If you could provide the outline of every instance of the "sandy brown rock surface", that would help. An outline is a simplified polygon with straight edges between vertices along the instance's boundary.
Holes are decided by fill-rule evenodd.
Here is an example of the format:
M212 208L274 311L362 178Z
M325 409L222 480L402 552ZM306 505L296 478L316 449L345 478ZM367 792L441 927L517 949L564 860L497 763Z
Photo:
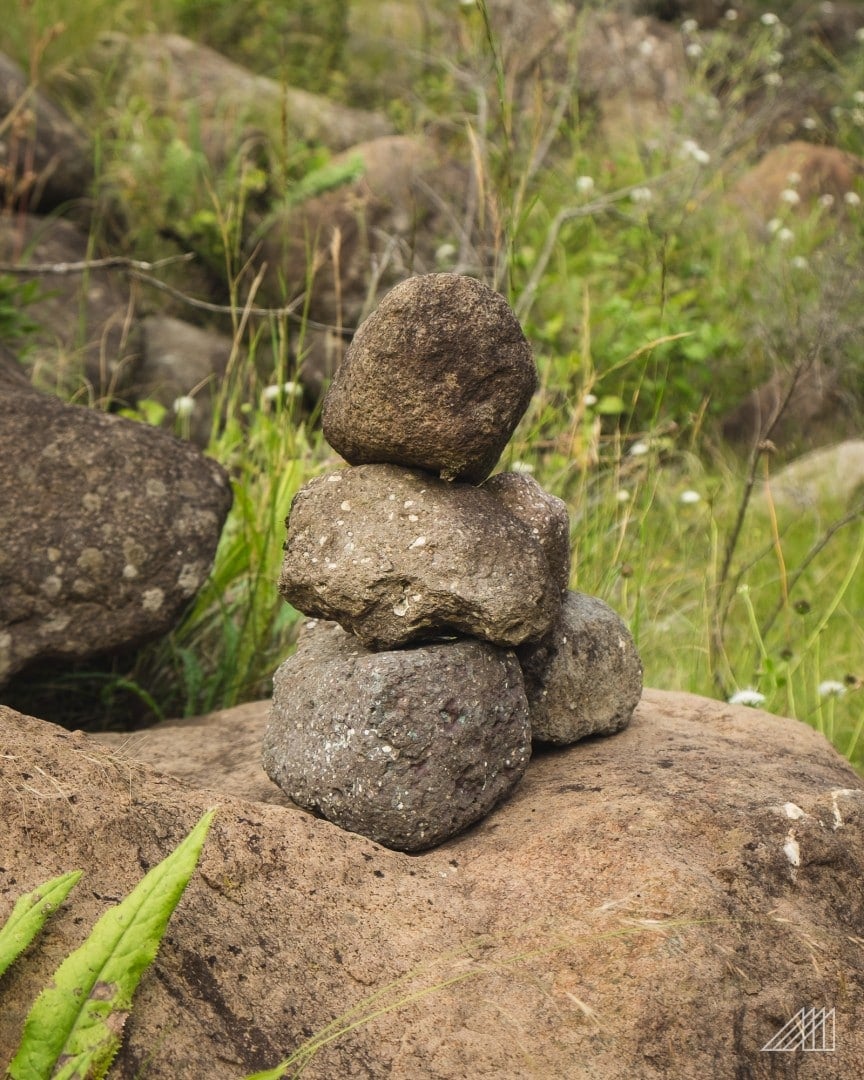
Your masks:
M267 707L248 706L202 721L166 726L111 747L0 708L0 914L6 915L15 897L61 871L81 866L86 875L39 940L0 982L0 1061L13 1051L30 1000L101 912L181 839L208 806L221 806L197 872L174 915L158 958L141 983L112 1077L235 1079L275 1063L347 1010L394 1007L325 1046L303 1077L558 1078L851 1077L864 1075L864 796L861 779L814 731L796 722L688 695L647 691L629 728L617 735L535 757L515 794L473 830L419 857L391 852L290 807L237 798L238 786L260 798L256 767ZM791 1016L808 1006L836 1009L836 1052L769 1054L760 1049ZM155 772L132 758L146 759L182 779Z

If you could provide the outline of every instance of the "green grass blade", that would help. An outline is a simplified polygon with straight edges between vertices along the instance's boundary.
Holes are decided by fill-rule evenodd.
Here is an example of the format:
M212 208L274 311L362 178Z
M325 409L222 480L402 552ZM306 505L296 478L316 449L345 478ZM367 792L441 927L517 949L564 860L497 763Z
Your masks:
M208 812L170 855L152 869L123 901L100 917L86 942L62 962L49 985L38 996L27 1018L21 1043L7 1073L14 1080L37 1080L52 1077L56 1080L100 1080L107 1071L120 1045L122 1031L139 978L154 958L168 922L196 866L215 811Z
M17 901L10 916L0 930L0 977L36 936L49 916L60 906L82 875L81 869L61 875L43 884Z

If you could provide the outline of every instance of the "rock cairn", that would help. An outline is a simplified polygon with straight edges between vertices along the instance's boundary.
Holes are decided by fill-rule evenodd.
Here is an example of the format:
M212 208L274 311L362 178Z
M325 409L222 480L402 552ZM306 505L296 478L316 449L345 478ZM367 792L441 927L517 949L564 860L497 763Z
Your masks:
M299 805L391 848L414 852L438 844L480 819L515 787L528 765L533 740L564 745L589 735L610 734L626 726L642 693L642 665L623 620L602 601L567 590L570 574L569 518L565 504L521 472L489 476L537 386L532 350L505 299L476 280L454 274L430 274L409 279L394 288L359 329L323 403L323 434L351 466L314 479L298 492L291 506L279 589L283 598L309 617L294 653L276 672L271 714L263 748L267 774Z

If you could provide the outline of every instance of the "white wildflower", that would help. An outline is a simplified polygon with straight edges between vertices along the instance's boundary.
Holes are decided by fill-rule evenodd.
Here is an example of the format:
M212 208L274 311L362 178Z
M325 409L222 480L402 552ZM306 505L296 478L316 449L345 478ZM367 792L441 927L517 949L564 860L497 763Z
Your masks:
M788 172L786 180L787 184L790 188L795 188L801 183L801 175L798 171L793 171L789 173Z
M633 188L630 193L631 200L636 203L647 203L653 198L653 194L650 188L642 186Z
M844 195L844 201L847 205L856 207L861 204L861 197L854 191L847 191Z
M783 82L783 77L779 72L771 71L766 74L764 78L765 84L772 87L779 87Z
M575 184L576 190L581 194L589 194L594 190L595 182L593 178L589 175L584 175L577 177Z
M692 18L687 18L682 24L681 29L684 34L693 34L698 28L698 21Z
M784 58L782 53L776 50L775 50L767 55L766 62L772 67L779 67L782 63Z
M805 270L809 268L808 260L803 255L796 255L791 260L791 266L797 270Z
M440 265L450 264L457 253L456 245L446 242L439 245L435 252L435 261Z
M779 230L776 234L778 241L783 244L790 243L794 238L794 231L785 226Z
M701 495L696 490L689 489L682 492L679 497L680 502L685 505L693 505L701 501Z
M738 18L738 14L737 10L731 8L726 10L724 14L724 18L728 21L736 21Z
M293 381L287 381L282 384L271 384L264 388L262 395L265 402L271 402L277 400L283 395L287 398L294 397L300 397L303 393L303 388L301 384Z
M631 497L630 492L626 489L620 488L616 494L616 498L619 503L624 503L629 501Z
M639 52L644 57L649 57L655 52L655 41L650 38L644 38L639 45Z
M767 222L766 227L769 233L776 234L781 229L783 224L781 219L777 218L773 218Z
M586 393L583 398L583 404L587 407L591 407L597 404L598 399L596 395L592 393Z
M818 125L816 118L808 116L802 119L801 125L805 130L812 131L817 129Z
M753 707L760 707L766 700L765 695L752 688L745 688L737 691L728 698L729 703L735 705L743 705Z
M696 141L691 139L687 139L682 142L681 151L682 155L690 158L703 165L710 163L710 154L700 147Z
M698 59L703 53L703 46L697 42L691 42L686 45L685 52L686 56L691 59Z
M183 395L176 398L173 403L173 411L178 418L188 418L194 413L196 406L196 400L191 396L187 395Z
M820 697L842 697L846 692L846 687L842 682L834 680L825 680L818 685L818 692Z
M797 205L801 202L801 198L799 194L795 189L790 187L781 191L779 196L780 200L790 205Z
M707 94L701 96L702 107L707 118L716 118L720 116L721 108L719 100L712 95Z
M629 456L643 456L648 454L650 449L649 444L646 442L641 440L633 443L629 450Z
M759 18L763 25L768 26L773 26L779 24L779 17L774 13L770 12L766 12Z
M864 109L856 108L851 111L851 118L854 125L860 127L864 127Z
M856 30L855 37L856 41L860 43L864 43L864 26Z
M512 461L511 468L511 472L527 475L531 474L536 470L533 464L520 460Z
M853 93L853 101L857 104L864 104L864 90L858 90Z
M818 204L821 208L828 209L834 205L835 199L833 194L829 193L825 193L818 198Z

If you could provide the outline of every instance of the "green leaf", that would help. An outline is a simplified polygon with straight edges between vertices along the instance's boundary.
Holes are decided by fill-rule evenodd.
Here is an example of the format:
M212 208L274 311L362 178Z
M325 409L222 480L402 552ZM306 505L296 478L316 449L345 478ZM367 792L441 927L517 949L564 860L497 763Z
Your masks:
M120 1046L121 1034L137 984L156 954L168 922L196 866L215 811L206 813L182 843L147 875L123 901L103 914L85 943L62 962L49 985L39 994L27 1018L20 1047L7 1072L15 1080L38 1080L51 1077L55 1080L102 1080Z
M0 930L0 976L7 969L36 936L49 916L60 906L82 875L81 869L57 877L43 884L17 901L9 918Z
M288 203L293 205L359 179L364 175L366 168L363 158L358 154L354 154L346 162L329 162L307 173L294 185L289 194Z
M607 395L601 398L597 403L595 407L596 412L601 415L619 415L625 411L625 404L619 396Z

